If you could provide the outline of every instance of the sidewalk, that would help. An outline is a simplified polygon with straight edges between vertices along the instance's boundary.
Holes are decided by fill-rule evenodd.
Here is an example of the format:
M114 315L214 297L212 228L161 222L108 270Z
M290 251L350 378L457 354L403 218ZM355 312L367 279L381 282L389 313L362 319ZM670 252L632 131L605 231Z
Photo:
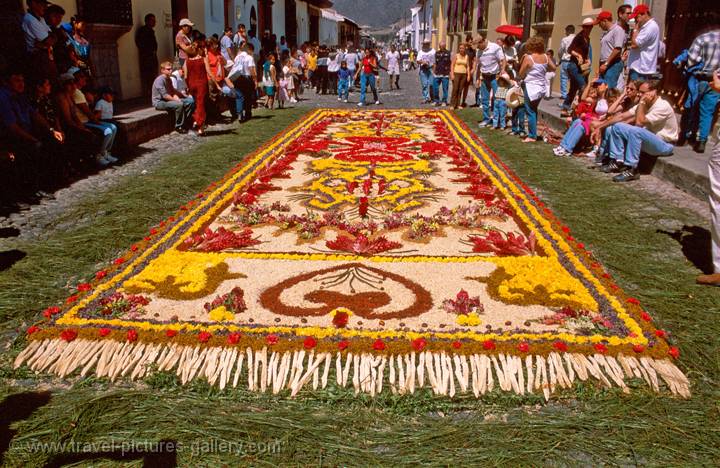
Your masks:
M690 145L682 147L675 147L673 156L656 158L654 162L648 165L650 174L663 180L670 182L678 188L702 200L706 200L710 191L709 180L707 170L707 165L710 149L709 147L704 154L695 153ZM547 125L558 131L564 132L566 128L565 120L560 117L559 98L554 97L547 100L543 100L539 106L540 118L545 121Z

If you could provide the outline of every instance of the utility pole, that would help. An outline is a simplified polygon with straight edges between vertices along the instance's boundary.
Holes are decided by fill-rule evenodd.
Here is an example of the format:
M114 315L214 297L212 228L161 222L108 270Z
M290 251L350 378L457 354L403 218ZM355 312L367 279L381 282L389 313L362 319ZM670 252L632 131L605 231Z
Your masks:
M526 42L530 35L531 23L531 16L533 0L525 0L524 4L523 27L523 32L522 43Z

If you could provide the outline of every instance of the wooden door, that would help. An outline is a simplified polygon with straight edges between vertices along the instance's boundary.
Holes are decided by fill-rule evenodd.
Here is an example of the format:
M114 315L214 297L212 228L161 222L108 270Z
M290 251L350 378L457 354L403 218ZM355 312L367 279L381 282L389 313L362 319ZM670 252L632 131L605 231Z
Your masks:
M717 0L669 0L665 24L665 34L666 54L660 67L663 77L662 90L673 104L682 93L685 87L685 81L681 73L672 63L673 59L684 49L689 48L695 38L700 34L712 28L716 29L720 27L720 11Z
M179 21L184 18L188 18L188 0L171 0L171 5L173 28L173 39L179 30Z

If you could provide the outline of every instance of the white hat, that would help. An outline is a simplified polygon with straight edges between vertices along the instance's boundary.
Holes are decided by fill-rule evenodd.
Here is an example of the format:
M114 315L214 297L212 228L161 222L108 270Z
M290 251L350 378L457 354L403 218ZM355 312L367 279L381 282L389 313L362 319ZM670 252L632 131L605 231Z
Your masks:
M594 19L592 18L585 18L582 22L581 26L594 26L596 23Z
M180 20L179 25L180 27L184 26L188 26L192 27L195 25L189 19L185 18L184 18Z
M514 109L518 107L523 104L524 97L521 88L518 86L514 86L507 91L506 98L506 103L509 108Z

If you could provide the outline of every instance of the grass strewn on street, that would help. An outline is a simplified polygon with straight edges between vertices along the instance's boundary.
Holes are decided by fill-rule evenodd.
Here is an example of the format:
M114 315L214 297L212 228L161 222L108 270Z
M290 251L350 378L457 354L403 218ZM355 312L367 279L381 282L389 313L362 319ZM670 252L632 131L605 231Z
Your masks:
M685 259L681 245L661 231L675 232L685 225L707 227L697 216L629 187L615 184L575 163L553 156L548 145L530 144L487 130L480 135L520 175L572 229L575 236L589 247L628 293L640 299L660 327L671 331L682 352L680 365L692 382L693 399L686 401L658 395L637 384L630 395L588 384L560 394L547 405L538 396L521 397L498 391L477 400L471 396L439 399L426 390L411 396L381 395L375 398L330 386L326 391L304 391L296 400L234 389L222 393L201 381L182 387L171 374L155 374L140 385L124 382L112 384L94 378L74 379L63 387L58 380L39 378L26 370L11 371L10 364L15 352L2 355L0 397L30 391L33 383L53 390L52 399L25 419L0 415L0 436L9 422L16 433L3 463L12 466L89 462L142 464L146 443L175 440L182 448L177 454L156 456L185 465L237 464L239 455L246 464L326 465L409 464L494 464L535 465L539 463L691 465L710 464L720 458L718 325L719 291L693 285L696 268ZM235 134L216 137L188 153L169 156L149 174L123 181L107 193L98 193L64 219L78 221L73 228L49 232L45 239L16 246L29 255L0 276L0 334L7 336L38 317L40 309L69 295L63 288L86 278L211 182L223 175L232 165L305 112L299 109L276 112L273 118L252 121ZM69 443L62 454L52 453L36 443ZM473 126L476 111L458 113ZM77 453L80 444L88 444L89 453ZM23 340L19 339L13 350L19 350ZM121 454L120 447L136 450ZM118 450L108 455L107 446Z

